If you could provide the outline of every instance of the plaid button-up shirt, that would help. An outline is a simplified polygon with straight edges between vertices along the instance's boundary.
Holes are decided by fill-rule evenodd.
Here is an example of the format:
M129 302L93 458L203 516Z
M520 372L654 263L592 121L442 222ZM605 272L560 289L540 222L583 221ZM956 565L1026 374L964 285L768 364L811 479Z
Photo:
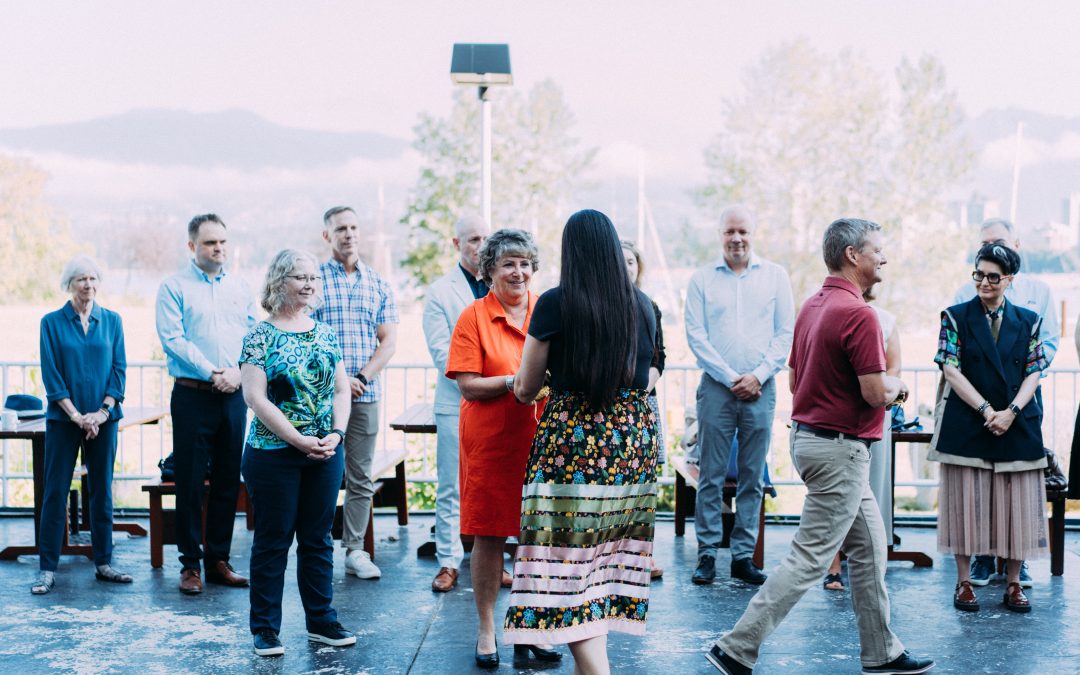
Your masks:
M399 322L392 289L375 271L358 260L356 281L350 284L343 263L332 259L320 265L323 287L323 305L311 315L314 319L328 324L335 330L344 358L344 365L348 375L354 377L371 358L378 346L377 329L379 325ZM381 382L379 377L374 377L369 382L363 394L353 401L370 402L379 401L381 394Z

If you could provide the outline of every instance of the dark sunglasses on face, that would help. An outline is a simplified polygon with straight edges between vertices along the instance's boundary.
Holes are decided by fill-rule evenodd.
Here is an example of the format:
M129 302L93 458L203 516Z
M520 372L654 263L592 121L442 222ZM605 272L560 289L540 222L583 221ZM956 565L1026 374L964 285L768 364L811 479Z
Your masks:
M976 269L971 275L976 284L981 283L984 279L992 286L998 285L1004 277L1000 274L996 273L985 273ZM1003 275L1007 277L1011 275Z

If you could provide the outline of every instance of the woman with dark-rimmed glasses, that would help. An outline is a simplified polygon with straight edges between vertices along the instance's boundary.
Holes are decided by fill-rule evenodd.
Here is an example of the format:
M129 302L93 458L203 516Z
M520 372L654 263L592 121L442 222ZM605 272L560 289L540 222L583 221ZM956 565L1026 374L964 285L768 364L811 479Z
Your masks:
M978 296L943 311L936 362L941 366L947 385L937 413L939 422L928 459L941 462L938 537L939 550L955 555L958 577L952 604L961 611L977 611L980 605L970 582L970 557L981 553L1007 559L1007 589L1002 600L1008 610L1027 613L1032 608L1018 580L1022 560L1045 557L1048 552L1043 471L1046 464L1040 425L1041 410L1034 396L1042 370L1049 367L1039 335L1041 319L1033 312L1006 301L1005 293L1021 264L1018 254L1006 246L991 242L978 251L972 276Z

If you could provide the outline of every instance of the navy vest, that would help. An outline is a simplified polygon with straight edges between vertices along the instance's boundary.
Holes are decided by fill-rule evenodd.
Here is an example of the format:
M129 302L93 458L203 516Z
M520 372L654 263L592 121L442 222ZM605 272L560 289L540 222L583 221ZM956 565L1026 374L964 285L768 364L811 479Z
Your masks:
M1039 318L1035 313L1006 301L1003 305L998 341L995 345L981 300L977 296L970 301L950 307L947 311L955 320L960 343L960 371L995 410L1005 410L1017 393L1026 376L1024 370L1028 355L1030 338ZM950 392L943 412L937 446L940 452L997 462L1041 459L1044 455L1041 427L1042 412L1034 396L1004 435L995 436L986 429L982 415L966 403L954 392Z

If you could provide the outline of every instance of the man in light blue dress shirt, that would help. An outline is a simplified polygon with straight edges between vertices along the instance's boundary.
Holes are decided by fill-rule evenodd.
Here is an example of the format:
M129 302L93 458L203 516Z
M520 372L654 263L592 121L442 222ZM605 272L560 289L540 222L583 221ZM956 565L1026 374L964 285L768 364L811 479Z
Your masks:
M173 454L176 489L175 533L181 565L180 592L190 595L202 593L203 565L206 581L234 587L247 587L247 580L235 572L229 561L239 485L247 409L240 389L239 358L245 333L255 324L255 297L245 280L224 270L227 257L225 225L216 214L202 214L192 219L188 225L190 265L165 280L159 288L156 307L157 331L166 355L169 374L175 379L170 405L173 422ZM203 549L203 492L209 464L210 489L207 499L205 553Z
M1017 306L1033 311L1042 319L1040 334L1047 363L1052 362L1057 350L1061 333L1060 323L1050 286L1043 281L1026 275L1016 274L1005 292L1006 299ZM1020 243L1012 223L1003 218L993 218L985 221L980 225L979 246L1000 241L1014 250L1019 251ZM980 555L973 558L971 564L971 584L985 587L996 570L993 556ZM953 305L969 301L976 296L975 283L968 282L955 292ZM1020 582L1023 588L1032 588L1033 582L1027 564L1023 561L1020 573ZM1036 391L1036 398L1042 408L1041 388ZM1043 377L1047 376L1047 370L1043 370Z
M763 474L771 436L776 396L774 375L783 368L793 339L794 306L788 273L781 267L750 252L755 226L752 213L743 205L727 207L721 215L722 259L692 275L684 308L688 343L704 372L697 393L698 436L700 451L700 468L695 517L695 530L698 542L698 566L691 580L697 584L711 584L715 577L715 558L722 536L722 493L734 437L738 433L738 468L735 523L731 536L731 576L755 584L764 583L766 576L751 563L756 541L758 515L763 495Z

